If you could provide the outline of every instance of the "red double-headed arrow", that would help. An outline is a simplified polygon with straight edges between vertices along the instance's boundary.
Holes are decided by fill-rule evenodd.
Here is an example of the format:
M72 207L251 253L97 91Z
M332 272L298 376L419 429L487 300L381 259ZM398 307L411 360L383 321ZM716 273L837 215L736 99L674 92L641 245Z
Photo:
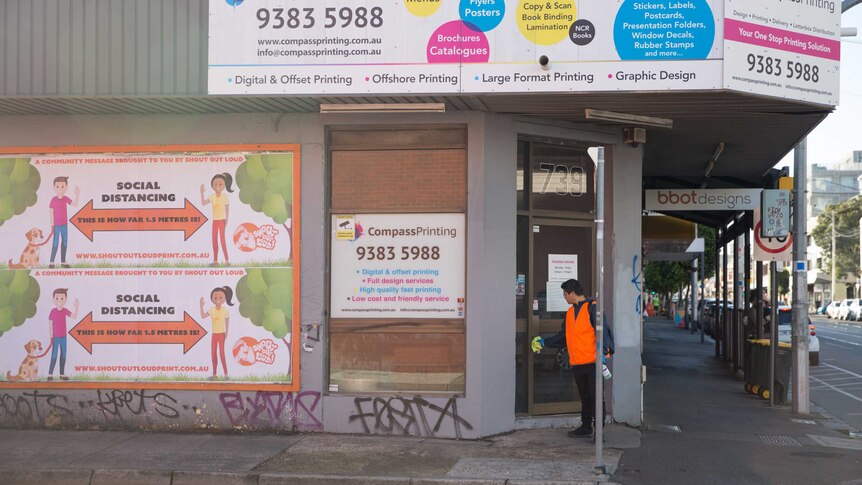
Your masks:
M92 199L74 215L70 218L70 222L92 242L94 232L137 231L182 231L187 241L197 230L207 222L208 218L187 199L185 199L184 206L180 208L156 208L94 209Z
M92 348L94 344L182 344L185 354L207 334L206 330L199 324L185 311L183 321L170 321L166 322L154 321L93 321L91 311L74 327L69 332L72 337L81 344L88 353L92 354Z

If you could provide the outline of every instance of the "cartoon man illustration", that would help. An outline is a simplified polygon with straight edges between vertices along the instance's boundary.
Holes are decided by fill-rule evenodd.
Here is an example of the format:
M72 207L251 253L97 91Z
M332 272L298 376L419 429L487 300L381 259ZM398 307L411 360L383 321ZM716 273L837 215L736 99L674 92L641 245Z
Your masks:
M79 303L77 297L74 302L74 312L64 307L67 301L68 288L59 288L54 290L53 297L54 309L52 309L49 315L49 331L52 336L52 349L49 373L47 380L52 381L57 357L59 350L60 358L60 380L70 380L65 374L65 369L67 349L67 317L71 317L73 320L77 318Z
M61 251L61 267L66 268L70 268L66 261L66 257L68 241L68 215L67 206L77 206L80 192L79 187L76 186L74 190L74 201L65 195L68 187L68 177L56 177L53 182L54 191L56 195L52 198L49 207L49 214L51 226L53 227L53 237L51 254L49 268L55 268L54 263L60 239L62 238Z

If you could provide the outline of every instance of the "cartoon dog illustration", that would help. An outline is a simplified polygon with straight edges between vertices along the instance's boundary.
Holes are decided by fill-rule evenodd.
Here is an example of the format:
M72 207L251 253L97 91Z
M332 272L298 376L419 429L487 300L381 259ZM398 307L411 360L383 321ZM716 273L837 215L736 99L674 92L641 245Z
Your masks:
M11 269L28 269L40 266L38 249L43 243L39 245L39 240L43 239L43 232L37 228L33 228L25 233L28 243L21 254L19 264L14 264L11 258L8 262L8 267Z
M24 346L27 355L19 366L18 374L13 376L8 370L5 378L9 381L28 381L37 379L38 370L37 365L38 359L44 355L37 355L38 352L42 351L42 345L40 341L33 339L26 343Z

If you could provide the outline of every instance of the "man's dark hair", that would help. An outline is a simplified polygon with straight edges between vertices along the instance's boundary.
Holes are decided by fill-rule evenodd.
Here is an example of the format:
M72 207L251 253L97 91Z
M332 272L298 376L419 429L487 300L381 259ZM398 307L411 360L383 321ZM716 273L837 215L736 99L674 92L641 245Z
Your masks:
M64 288L58 288L53 291L53 295L51 296L57 296L55 295L61 294L65 296L67 296L68 289Z
M569 293L574 293L580 296L584 296L584 291L581 285L577 280L573 279L568 279L560 285L564 292Z

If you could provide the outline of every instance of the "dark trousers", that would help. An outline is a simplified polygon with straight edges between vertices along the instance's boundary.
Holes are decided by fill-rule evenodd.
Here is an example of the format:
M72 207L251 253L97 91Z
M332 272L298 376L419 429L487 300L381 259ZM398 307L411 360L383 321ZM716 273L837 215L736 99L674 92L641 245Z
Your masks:
M596 370L595 363L583 365L576 365L572 366L574 378L579 394L582 407L581 415L582 419L582 425L590 427L594 424L595 414L595 406ZM604 412L604 402L602 406Z

